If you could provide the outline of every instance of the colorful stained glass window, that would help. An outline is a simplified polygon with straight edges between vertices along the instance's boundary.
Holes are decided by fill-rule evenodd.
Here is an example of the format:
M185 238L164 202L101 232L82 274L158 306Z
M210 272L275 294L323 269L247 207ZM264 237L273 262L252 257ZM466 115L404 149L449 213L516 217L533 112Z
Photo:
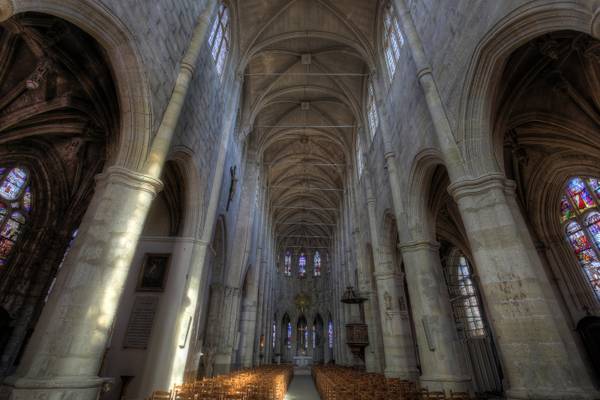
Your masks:
M315 252L313 261L314 265L314 276L320 276L321 274L321 257L319 252L318 250L316 251Z
M306 256L304 252L301 252L298 258L299 276L302 278L306 276L306 267L307 261Z
M570 202L567 196L563 196L561 200L560 206L561 222L563 222L567 221L575 216L575 214L572 207Z
M309 331L307 327L305 327L304 330L304 345L305 349L308 349L309 337Z
M27 222L27 216L32 208L32 194L29 185L29 176L27 170L21 167L8 168L6 167L0 167L0 268L6 267Z
M592 191L598 196L600 196L600 180L595 178L589 178L588 181L588 183Z
M334 335L333 322L330 320L328 323L328 344L330 349L333 349L334 345Z
M224 70L225 64L230 48L230 32L229 9L222 3L221 3L215 20L212 26L208 41L213 59L215 63L218 74L222 77Z
M404 44L404 39L400 29L398 18L393 8L392 2L389 0L384 12L384 16L383 21L384 25L383 36L383 44L385 60L387 68L389 80L393 80L396 72L398 63L400 59L400 50Z
M595 202L585 184L584 179L578 178L572 178L568 184L567 191L571 198L575 206L579 211L583 211L595 206Z
M0 224L3 222L8 213L8 208L2 203L0 203Z
M22 192L26 184L27 180L27 174L25 170L20 168L14 168L7 173L0 184L0 196L6 200L10 201L14 201L18 199Z
M285 254L284 261L284 274L287 276L291 276L291 275L292 255L290 251L288 249Z
M565 218L565 211L564 198L560 206L561 220L564 224L565 235L596 296L600 298L600 213L598 209L598 196L600 192L600 181L596 178L573 177L566 184L565 191L568 198L567 202L570 207L569 216Z
M595 211L590 213L586 216L585 223L588 230L592 239L596 246L600 247L600 213Z
M292 343L292 326L291 322L288 322L287 327L287 345L288 349L291 349Z

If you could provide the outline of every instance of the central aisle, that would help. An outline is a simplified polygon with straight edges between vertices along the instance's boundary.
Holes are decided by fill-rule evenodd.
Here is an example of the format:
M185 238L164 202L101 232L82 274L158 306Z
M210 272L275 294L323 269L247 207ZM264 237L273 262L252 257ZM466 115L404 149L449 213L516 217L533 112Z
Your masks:
M320 400L320 397L318 393L312 378L310 375L294 375L288 391L285 397L285 400Z

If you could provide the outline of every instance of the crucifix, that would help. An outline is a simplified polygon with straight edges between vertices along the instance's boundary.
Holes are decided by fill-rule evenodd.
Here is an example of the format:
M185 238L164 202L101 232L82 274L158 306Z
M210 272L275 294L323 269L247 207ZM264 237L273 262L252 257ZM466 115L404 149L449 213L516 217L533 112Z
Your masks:
M230 168L230 176L231 178L229 191L228 200L226 208L226 211L229 211L230 205L233 199L235 192L238 180L236 176L237 166L233 166L231 167Z

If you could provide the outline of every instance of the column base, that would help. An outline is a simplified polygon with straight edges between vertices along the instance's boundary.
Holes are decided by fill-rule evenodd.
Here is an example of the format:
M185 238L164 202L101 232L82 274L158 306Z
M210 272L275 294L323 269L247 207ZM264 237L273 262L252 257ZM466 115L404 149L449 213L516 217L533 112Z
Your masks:
M442 391L447 392L451 390L455 392L470 392L472 389L471 377L461 376L426 376L424 375L419 378L419 382L422 388L425 388L431 391Z
M90 377L81 376L83 377L58 377L41 380L24 378L8 377L0 387L0 400L97 400L100 391L108 391L112 385L113 381L111 378L103 378L94 376Z
M575 388L572 390L563 390L565 389L554 390L550 388L545 389L541 388L531 389L522 388L520 389L510 389L506 391L506 400L580 400L587 399L591 400L600 398L600 393L592 388L586 390Z
M232 366L231 360L232 358L232 354L226 353L220 353L215 355L215 359L213 369L213 376L226 374L231 372Z

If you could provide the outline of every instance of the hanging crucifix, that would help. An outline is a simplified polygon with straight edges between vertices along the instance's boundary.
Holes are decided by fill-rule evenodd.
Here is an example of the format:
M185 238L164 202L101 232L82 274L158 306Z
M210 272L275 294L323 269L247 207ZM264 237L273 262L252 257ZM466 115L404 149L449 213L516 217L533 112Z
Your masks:
M230 167L230 175L231 179L230 184L228 199L226 210L227 211L229 211L230 205L233 199L236 190L237 182L238 180L236 176L237 166L234 166Z

